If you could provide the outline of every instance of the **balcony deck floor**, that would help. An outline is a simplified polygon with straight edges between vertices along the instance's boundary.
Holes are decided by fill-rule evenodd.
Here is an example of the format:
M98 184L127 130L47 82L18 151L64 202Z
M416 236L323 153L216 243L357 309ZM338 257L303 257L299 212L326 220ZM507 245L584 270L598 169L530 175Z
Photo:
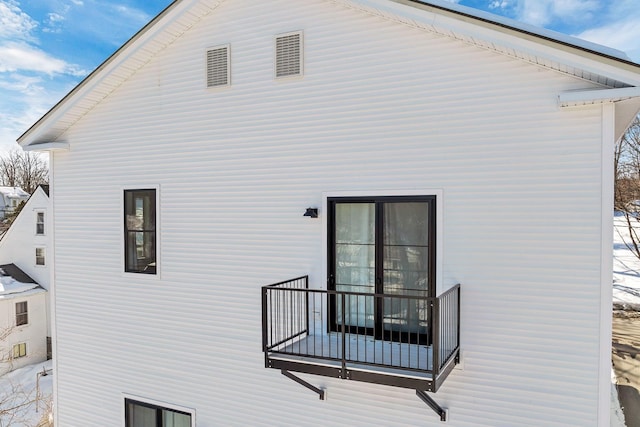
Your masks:
M419 370L429 372L432 367L432 350L431 346L375 340L372 336L352 334L346 334L345 341L346 346L345 357L350 367L366 369L383 369L390 373L387 368ZM334 366L338 366L342 358L342 336L339 332L322 335L310 335L299 339L292 343L286 343L273 350L270 357L310 362L313 358L313 363Z

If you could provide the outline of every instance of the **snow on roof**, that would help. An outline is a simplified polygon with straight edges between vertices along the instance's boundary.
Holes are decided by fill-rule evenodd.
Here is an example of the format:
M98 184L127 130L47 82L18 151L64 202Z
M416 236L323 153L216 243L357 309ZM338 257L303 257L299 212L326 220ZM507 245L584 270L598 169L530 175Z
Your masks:
M27 198L31 195L19 187L14 187L0 186L0 193L10 198Z
M4 296L12 294L21 293L38 287L39 285L32 283L24 283L16 281L13 277L9 276L0 277L0 296Z
M13 297L24 296L35 293L44 292L45 290L37 283L16 266L12 264L8 264L0 266L0 299L12 298Z

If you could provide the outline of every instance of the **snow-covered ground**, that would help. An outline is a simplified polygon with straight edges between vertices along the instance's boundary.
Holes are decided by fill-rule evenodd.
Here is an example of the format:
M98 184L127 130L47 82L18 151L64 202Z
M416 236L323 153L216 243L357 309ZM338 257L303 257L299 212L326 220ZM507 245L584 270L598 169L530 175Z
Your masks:
M26 366L8 373L0 378L0 426L23 427L37 427L44 414L48 414L48 406L52 392L52 376L51 372L52 360L44 362ZM1 414L9 408L17 408L9 414ZM42 376L43 369L47 371L48 375Z
M613 260L613 304L640 310L640 261L632 252L627 245L630 240L628 227L624 214L616 213L614 220L614 237ZM633 220L632 225L635 221L639 236L640 234L640 222Z
M620 213L616 213L614 217L614 236L613 259L613 301L614 307L640 310L640 260L634 254L629 245L631 244L629 225L624 215ZM615 373L612 372L612 384L611 427L624 427L624 418L621 411L616 388L615 389L616 380ZM640 237L640 223L633 218L631 222Z

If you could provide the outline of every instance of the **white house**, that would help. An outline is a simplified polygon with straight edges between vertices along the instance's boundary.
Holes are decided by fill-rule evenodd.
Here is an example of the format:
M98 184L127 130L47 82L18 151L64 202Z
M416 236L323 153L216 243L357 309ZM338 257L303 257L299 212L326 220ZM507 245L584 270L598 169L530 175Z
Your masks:
M47 319L45 315L47 308L47 291L38 284L34 280L13 264L5 264L0 266L0 374L31 364L47 360Z
M53 326L57 426L361 425L438 426L445 417L450 426L605 426L609 425L613 146L640 108L640 67L620 52L441 1L377 0L177 0L117 51L18 139L25 150L50 150L54 242L46 257L54 261Z
M48 251L51 247L51 227L49 211L49 185L41 185L36 188L10 226L0 239L0 264L14 264L29 277L40 285L45 291L50 291L50 280L51 264L48 258ZM31 318L37 316L42 318L46 325L46 335L42 338L43 342L48 343L46 355L51 356L50 340L51 332L49 306L49 292L43 294L46 300L42 307L42 311L31 310Z
M20 204L22 202L26 201L31 196L27 192L23 190L19 187L0 186L0 218L4 218L8 215L12 213Z

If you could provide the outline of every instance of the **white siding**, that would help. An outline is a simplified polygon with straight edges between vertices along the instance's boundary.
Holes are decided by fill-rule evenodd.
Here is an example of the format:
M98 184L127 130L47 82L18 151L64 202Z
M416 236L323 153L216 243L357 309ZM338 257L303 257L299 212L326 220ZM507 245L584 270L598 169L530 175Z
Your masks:
M48 213L49 197L39 186L35 191L0 242L0 264L6 264L13 263L26 273L45 289L49 290L49 262L44 266L37 266L35 258L35 247L41 247L46 249L51 247L50 240L51 223ZM36 218L37 212L43 212L45 216L45 233L41 235L36 235ZM50 255L46 250L46 255Z
M443 191L443 286L462 283L462 346L465 368L455 370L434 398L450 411L451 426L590 426L597 420L599 350L601 109L559 111L556 98L560 91L592 87L588 83L456 41L322 1L278 1L228 1L163 51L62 136L73 149L54 153L55 181L58 417L62 426L119 425L125 392L196 409L197 425L434 425L441 425L437 417L409 390L310 376L304 378L329 390L325 403L275 370L263 369L259 286L309 273L314 287L323 287L322 221L302 217L306 207L321 206L323 191L390 191L432 188ZM161 277L122 274L122 188L159 185ZM273 35L304 30L305 77L277 82L273 77ZM203 57L207 47L230 43L232 51L232 85L225 90L207 91Z
M49 208L49 198L42 188L38 187L34 192L12 224L0 241L0 264L14 264L47 290L50 290L50 269L52 256L51 233L52 227ZM33 315L37 315L42 317L47 326L47 336L51 336L49 302L49 292L45 294L46 301L41 312L34 312ZM44 235L36 235L36 218L37 212L43 212L45 216ZM36 247L45 248L45 266L36 265L35 251Z
M4 340L0 340L0 376L8 371L20 368L27 365L45 361L47 356L46 347L47 319L45 315L47 308L47 293L41 289L26 292L22 295L0 297L0 333L10 332ZM28 314L28 324L16 326L16 302L27 302ZM25 342L27 355L16 359L11 358L13 345Z

